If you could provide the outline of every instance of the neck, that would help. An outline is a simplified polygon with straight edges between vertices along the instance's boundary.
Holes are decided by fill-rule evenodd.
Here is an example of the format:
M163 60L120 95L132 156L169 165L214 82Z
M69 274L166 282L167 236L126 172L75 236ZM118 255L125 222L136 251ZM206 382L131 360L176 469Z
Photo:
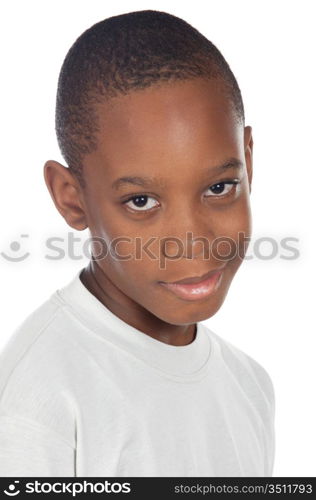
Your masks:
M170 345L179 346L187 345L194 341L196 334L196 324L182 325L175 325L165 322L137 303L116 287L96 261L92 259L84 270L80 273L80 279L86 288L106 307L114 314L126 323L146 334L162 342Z

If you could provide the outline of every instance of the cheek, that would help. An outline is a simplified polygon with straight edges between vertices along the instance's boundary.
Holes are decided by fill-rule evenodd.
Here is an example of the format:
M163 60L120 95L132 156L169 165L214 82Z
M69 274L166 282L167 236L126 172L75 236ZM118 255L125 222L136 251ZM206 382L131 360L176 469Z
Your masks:
M248 198L246 196L228 210L219 214L214 223L213 232L214 238L212 241L212 253L215 258L222 260L242 260L244 257L248 247L252 231L252 221L250 207Z
M144 298L144 291L148 289L148 284L156 280L158 274L157 270L159 267L158 261L148 257L147 255L138 258L137 252L133 254L129 244L125 248L123 244L119 246L119 253L125 257L119 257L119 258L111 256L103 265L105 271L119 289L126 295L133 298L137 302L143 304L144 300L151 301L151 296L146 293ZM130 251L132 257L126 259L125 256L129 254Z
M159 246L157 242L158 238L145 233L143 234L133 226L133 233L131 233L131 226L125 229L120 225L116 225L107 224L106 230L103 228L98 231L98 239L103 240L104 257L99 259L99 263L109 277L113 279L120 287L126 291L135 291L142 288L145 283L156 277L157 273L156 271L159 267ZM95 251L96 245L93 245L93 252L95 257L99 258Z

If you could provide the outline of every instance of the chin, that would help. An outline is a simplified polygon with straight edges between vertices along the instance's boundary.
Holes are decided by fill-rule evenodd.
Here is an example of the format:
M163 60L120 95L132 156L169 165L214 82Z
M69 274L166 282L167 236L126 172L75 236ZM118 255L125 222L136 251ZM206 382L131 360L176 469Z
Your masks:
M159 311L152 311L158 318L167 323L175 325L183 325L192 324L201 321L203 321L215 315L222 305L224 301L225 296L221 295L220 297L206 298L201 300L191 301L186 301L178 299L179 304L175 305L175 303L170 301L165 306L164 310L160 309ZM162 306L162 301L160 301L160 305Z

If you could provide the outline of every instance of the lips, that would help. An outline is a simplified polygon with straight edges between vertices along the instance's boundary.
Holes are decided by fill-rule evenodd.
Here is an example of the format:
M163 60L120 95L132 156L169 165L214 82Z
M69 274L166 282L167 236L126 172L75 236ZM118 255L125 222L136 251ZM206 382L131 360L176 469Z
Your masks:
M216 293L221 283L223 275L223 270L213 270L206 274L207 278L205 279L202 275L202 281L200 277L194 277L181 280L182 282L167 283L165 282L159 282L160 286L166 289L174 295L181 299L189 301L193 301L205 299ZM193 282L186 282L189 280L196 280Z
M210 278L217 273L224 267L222 266L223 267L213 270L212 270L203 275L186 278L177 281L171 282L163 282L161 283L172 284L194 284L203 282L208 279Z

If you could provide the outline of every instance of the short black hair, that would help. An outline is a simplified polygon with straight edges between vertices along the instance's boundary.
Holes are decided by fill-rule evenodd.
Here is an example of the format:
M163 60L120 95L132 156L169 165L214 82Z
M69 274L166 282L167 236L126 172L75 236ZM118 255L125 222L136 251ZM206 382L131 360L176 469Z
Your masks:
M85 186L82 169L82 161L84 156L97 149L98 118L97 105L114 97L164 81L183 80L199 77L220 80L228 98L234 106L238 120L244 125L245 121L243 101L237 81L228 64L216 46L185 20L165 12L153 10L142 10L109 17L95 24L81 34L73 44L66 55L59 74L56 105L55 125L58 143L61 152L69 168L76 176L82 187Z

